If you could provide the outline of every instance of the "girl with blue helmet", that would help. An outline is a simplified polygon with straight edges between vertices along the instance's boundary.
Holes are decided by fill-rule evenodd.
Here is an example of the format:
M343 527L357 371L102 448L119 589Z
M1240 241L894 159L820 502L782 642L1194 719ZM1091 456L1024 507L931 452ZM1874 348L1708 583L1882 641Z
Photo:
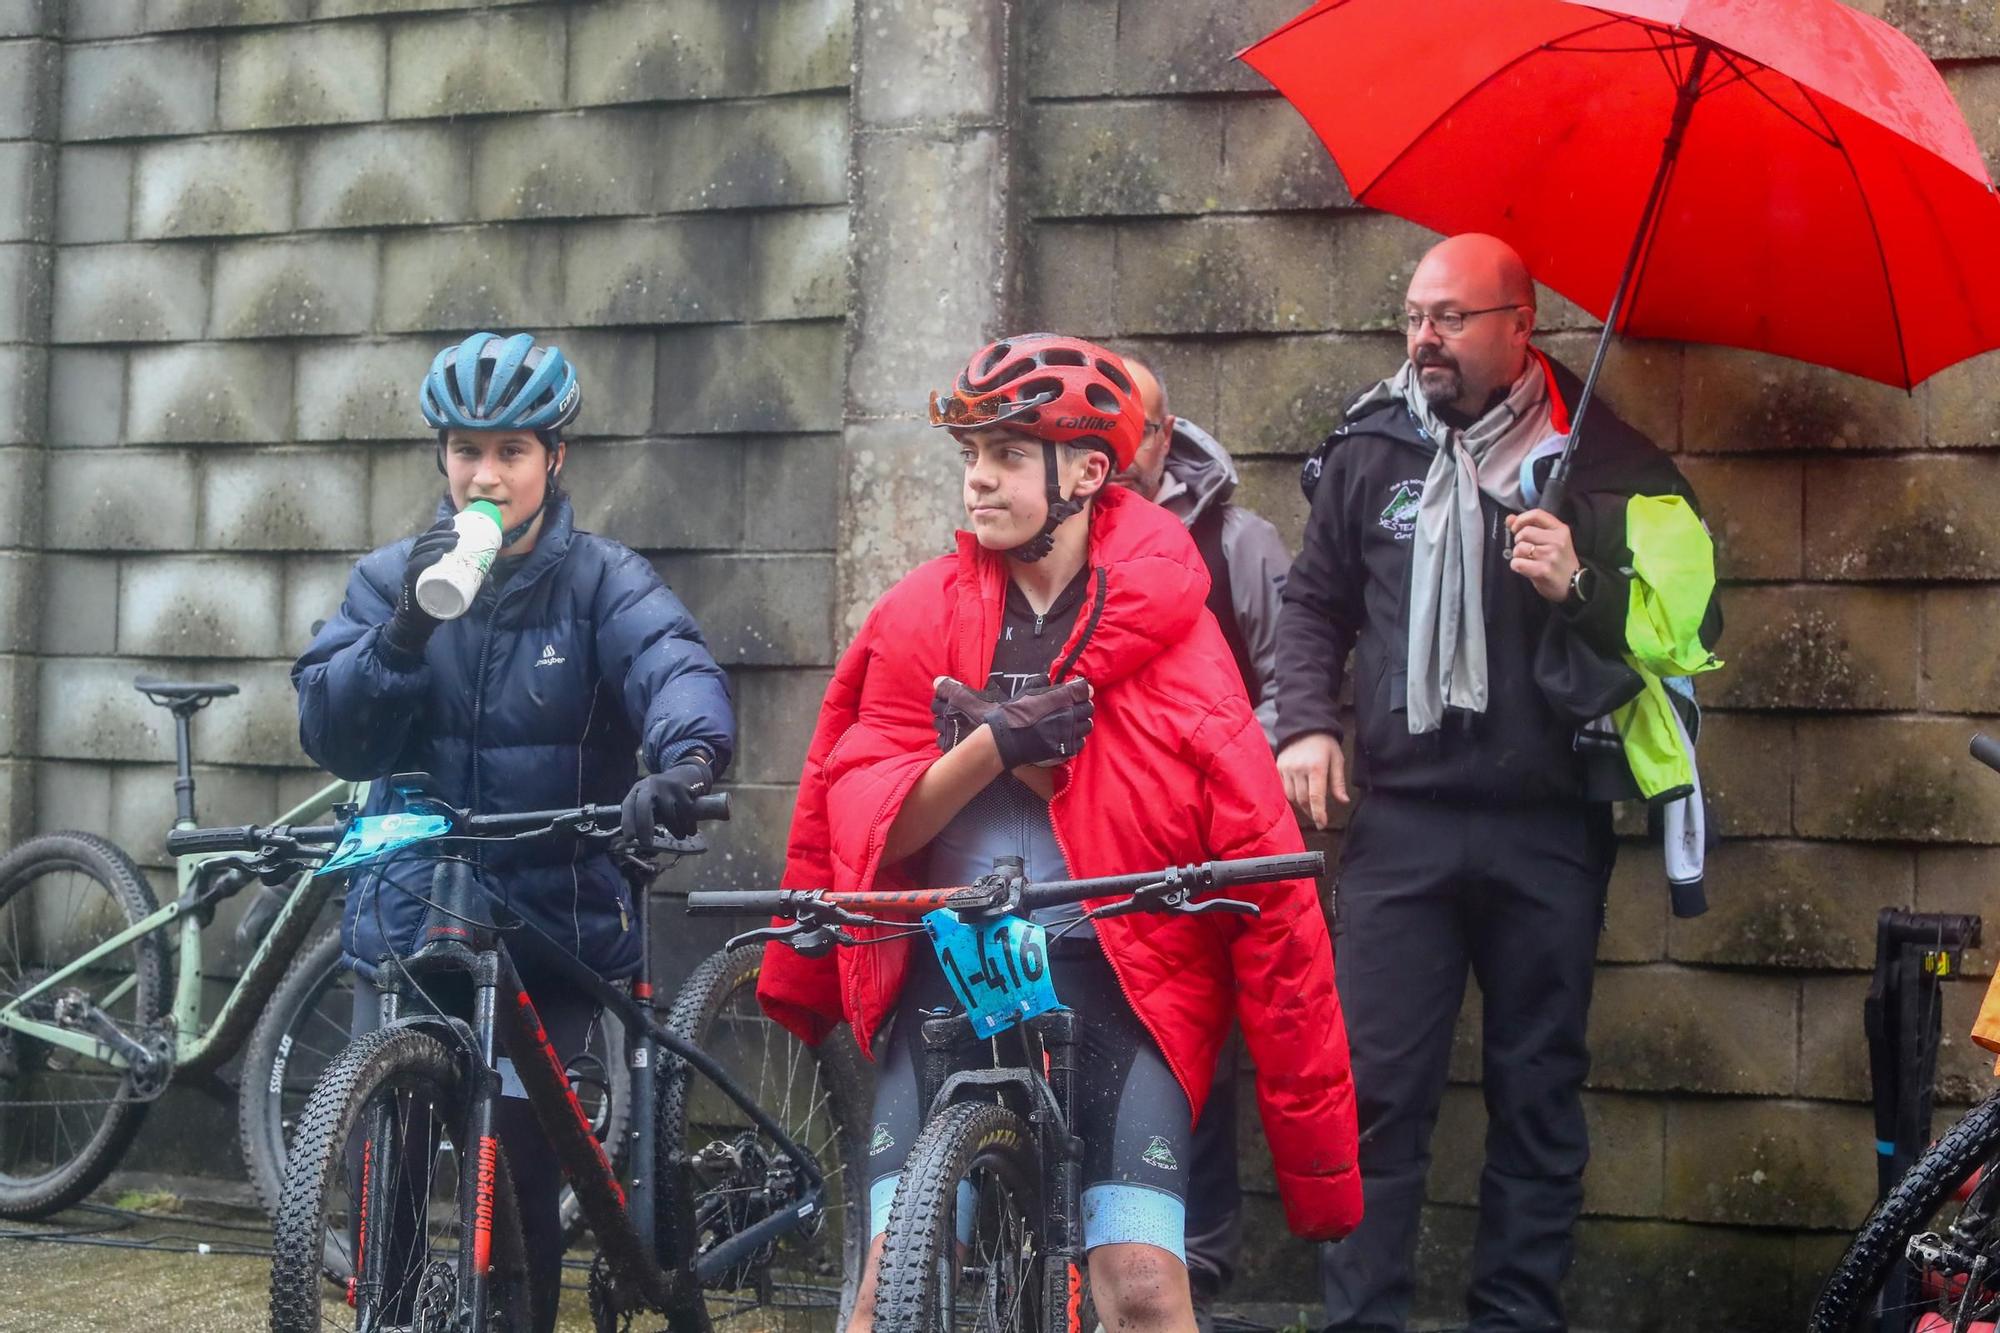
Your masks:
M342 604L293 667L304 750L328 771L356 781L417 770L431 775L437 797L483 814L624 801L626 836L649 847L657 824L680 836L693 832L693 804L728 766L736 731L726 680L693 619L644 558L612 539L579 530L560 479L582 397L576 370L555 345L481 332L439 352L419 390L423 418L437 433L437 463L447 485L433 527L365 555L353 568ZM546 839L483 847L480 871L522 918L606 977L630 976L640 962L627 884L607 853ZM552 1329L561 1273L560 1172L515 1081L495 1119L515 1180L535 1291L535 1326ZM342 927L346 958L366 979L416 947L430 867L405 859L361 872L349 887ZM504 530L500 552L466 614L443 622L427 613L414 596L418 576L456 546L455 516L475 499L498 506ZM597 1011L592 1000L536 961L535 934L517 931L509 945L550 1037L566 1061L582 1052ZM372 984L357 985L355 1032L373 1029L380 1000ZM390 813L401 799L378 781L366 813Z

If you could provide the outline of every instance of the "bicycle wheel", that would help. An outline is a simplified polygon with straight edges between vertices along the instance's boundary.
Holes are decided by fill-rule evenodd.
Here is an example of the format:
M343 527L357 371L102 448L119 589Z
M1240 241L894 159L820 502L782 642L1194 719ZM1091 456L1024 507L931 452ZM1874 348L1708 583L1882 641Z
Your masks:
M463 1225L458 1194L461 1170L478 1158L464 1144L466 1112L459 1055L429 1032L393 1026L356 1039L329 1067L302 1113L290 1153L273 1238L270 1326L274 1333L313 1333L393 1325L421 1333L457 1331L462 1245L478 1242L476 1228ZM524 1333L532 1327L526 1257L504 1151L496 1143L491 1235L488 1333ZM354 1258L372 1230L386 1227L408 1240L408 1254L379 1273L360 1272L343 1284L325 1281L324 1249L331 1239L346 1249L346 1271L356 1273ZM378 1117L397 1146L385 1172L369 1145Z
M913 1144L893 1198L877 1284L876 1327L920 1333L973 1330L986 1333L1043 1328L1042 1304L1040 1176L1034 1140L1025 1122L1012 1111L992 1103L956 1103L927 1123Z
M245 1048L239 1086L239 1139L246 1168L261 1205L275 1220L289 1139L308 1099L324 1070L349 1042L352 1021L351 976L342 966L339 929L327 930L303 950L282 978ZM571 1082L599 1137L613 1154L614 1163L622 1162L631 1101L630 1075L623 1062L624 1026L615 1014L605 1013L594 1027L586 1051L570 1065ZM586 1228L573 1189L565 1183L560 1202L565 1241L572 1244ZM345 1278L343 1252L330 1246L328 1257L330 1275Z
M1991 1320L2000 1305L2000 1277L1989 1265L2000 1234L2000 1173L1991 1170L2000 1156L2000 1093L1973 1108L1918 1160L1860 1227L1848 1249L1823 1286L1809 1325L1812 1333L1843 1333L1872 1327L1876 1297L1899 1271L1907 1278L1905 1309L1939 1311L1960 1327L1974 1319Z
M63 1209L87 1195L115 1166L172 1066L164 1059L149 1080L116 1071L85 1055L11 1030L0 1029L0 1218L39 1218ZM35 837L0 859L0 1002L10 1001L43 978L104 943L156 909L142 873L120 849L95 835L70 832ZM158 935L146 935L105 956L24 1005L31 1018L86 1030L86 1023L105 1015L124 1033L169 1055L156 1025L163 1006L164 953Z
M765 1016L755 999L763 948L754 945L717 953L697 968L679 992L666 1024L722 1064L756 1103L817 1159L826 1183L825 1207L815 1228L794 1234L708 1285L701 1305L674 1313L676 1333L701 1333L705 1329L832 1330L844 1327L867 1247L864 1136L871 1105L860 1053L843 1029L813 1049ZM793 1201L781 1151L721 1091L679 1060L664 1060L658 1079L657 1233L664 1268L687 1268L715 1246Z

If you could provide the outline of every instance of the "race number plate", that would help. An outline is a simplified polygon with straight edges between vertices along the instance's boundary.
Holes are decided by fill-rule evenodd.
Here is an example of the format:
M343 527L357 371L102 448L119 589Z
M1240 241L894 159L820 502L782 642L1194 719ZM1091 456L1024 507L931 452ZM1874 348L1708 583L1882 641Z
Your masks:
M1060 1005L1049 975L1046 932L1041 925L1013 916L968 923L949 910L939 909L923 917L943 971L977 1035L985 1039Z

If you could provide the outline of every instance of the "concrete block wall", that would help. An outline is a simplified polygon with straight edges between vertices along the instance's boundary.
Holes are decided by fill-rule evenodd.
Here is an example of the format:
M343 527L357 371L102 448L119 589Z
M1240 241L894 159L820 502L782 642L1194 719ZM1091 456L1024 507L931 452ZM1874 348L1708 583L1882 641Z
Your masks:
M1710 862L1710 914L1691 922L1670 919L1657 850L1633 838L1614 881L1592 1022L1595 1062L1588 1099L1596 1145L1570 1298L1577 1327L1662 1330L1797 1326L1842 1239L1873 1202L1874 1168L1861 1009L1879 907L1995 913L2000 780L1965 758L1966 739L2000 713L1989 623L2000 602L2000 475L1992 358L1955 368L1910 395L1772 358L1673 344L1620 345L1606 374L1607 397L1678 459L1701 494L1719 540L1729 668L1702 682L1711 717L1702 758L1723 843ZM1059 328L1132 346L1162 368L1177 412L1210 428L1238 459L1245 499L1297 544L1305 517L1296 468L1351 395L1400 363L1400 296L1429 233L1354 206L1317 139L1232 53L1298 11L1298 0L1026 0L1020 198L1026 282L1019 326ZM1483 1140L1474 989L1438 1134L1420 1307L1439 1320L1460 1314ZM1982 7L1873 1L1940 60L1989 156L2000 153L2000 33ZM1246 1296L1315 1309L1318 1280L1307 1247L1285 1242L1274 1198L1255 1196ZM1947 993L1939 1093L1958 1103L1992 1090L1992 1060L1964 1040L1991 962L1984 953ZM1545 300L1543 345L1575 366L1586 360L1594 329L1573 305ZM1253 1115L1246 1115L1246 1152L1261 1153Z
M733 772L738 810L707 862L675 873L708 884L761 883L773 875L814 705L833 657L835 509L847 296L850 7L845 0L498 0L97 0L69 7L60 41L28 34L1 44L0 182L0 542L0 655L0 717L0 813L21 805L22 825L107 830L163 880L173 730L128 684L142 669L233 680L245 688L196 720L200 816L216 823L268 817L315 786L298 744L288 664L339 601L353 556L425 525L442 487L416 406L416 386L438 346L480 327L551 335L580 366L587 397L566 479L583 523L647 552L697 615L733 679L747 742Z

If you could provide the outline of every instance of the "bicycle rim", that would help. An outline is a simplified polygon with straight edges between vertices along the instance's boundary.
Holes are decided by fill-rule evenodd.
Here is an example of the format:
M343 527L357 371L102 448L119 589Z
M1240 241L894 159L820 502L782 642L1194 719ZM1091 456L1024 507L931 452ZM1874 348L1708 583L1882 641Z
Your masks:
M0 1214L24 1216L68 1206L109 1170L136 1127L146 1099L159 1091L86 1055L10 1030L0 1030ZM109 940L151 911L151 897L137 871L116 847L87 835L59 834L25 843L0 866L0 1003L10 1001L54 972ZM112 952L26 1003L25 1012L37 1019L84 1031L87 1017L106 1017L128 1038L162 1048L152 1028L160 1004L161 968L158 940L148 936ZM154 1079L162 1083L170 1065L162 1063Z

